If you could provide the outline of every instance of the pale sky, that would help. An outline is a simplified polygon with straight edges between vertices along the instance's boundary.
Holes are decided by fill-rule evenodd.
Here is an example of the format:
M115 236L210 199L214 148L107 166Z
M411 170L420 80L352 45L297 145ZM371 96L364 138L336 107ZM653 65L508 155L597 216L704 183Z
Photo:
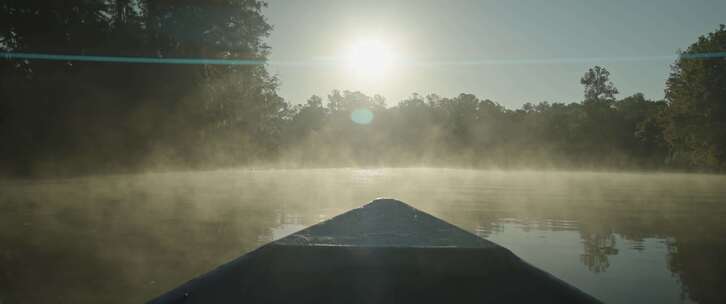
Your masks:
M302 103L313 94L325 97L332 89L359 90L369 95L382 94L390 107L415 92L423 94L434 93L444 96L472 93L498 102L510 108L517 108L527 101L575 102L582 100L582 88L578 80L588 68L594 65L605 66L611 73L611 79L624 97L640 91L653 100L663 98L664 83L677 50L684 49L696 40L698 36L715 30L722 23L726 23L726 1L624 0L576 0L486 1L462 0L438 1L268 0L269 6L263 11L274 29L268 42L272 49L270 71L278 76L281 82L279 94L291 103ZM370 40L385 49L387 66L384 70L373 64L371 74L363 76L351 70L351 54L361 43L370 45ZM358 62L359 68L366 68L370 61Z

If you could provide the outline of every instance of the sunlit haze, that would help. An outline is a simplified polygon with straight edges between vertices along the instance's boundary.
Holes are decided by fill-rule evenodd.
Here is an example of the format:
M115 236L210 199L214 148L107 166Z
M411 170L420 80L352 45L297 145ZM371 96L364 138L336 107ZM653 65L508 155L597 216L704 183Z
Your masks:
M334 89L359 90L369 95L382 94L389 106L414 93L454 96L463 93L472 93L514 109L526 102L579 102L582 90L578 81L584 70L594 65L607 66L623 97L640 91L653 100L663 98L664 82L677 52L692 42L693 38L714 29L719 23L723 23L726 1L628 1L624 0L604 1L491 1L469 0L445 1L428 0L404 1L305 1L271 0L264 12L274 29L268 42L272 49L270 70L281 80L280 95L292 103L302 103L313 94L324 96ZM384 65L389 51L398 57L395 69ZM347 52L358 47L373 49L373 54L352 55ZM345 66L357 66L357 78ZM341 64L325 64L340 58L345 57ZM276 65L276 61L296 65Z
M356 41L349 46L345 51L343 59L344 59L345 67L355 81L368 82L374 82L386 80L391 72L396 59L394 51L383 40L372 38L374 39L363 39Z

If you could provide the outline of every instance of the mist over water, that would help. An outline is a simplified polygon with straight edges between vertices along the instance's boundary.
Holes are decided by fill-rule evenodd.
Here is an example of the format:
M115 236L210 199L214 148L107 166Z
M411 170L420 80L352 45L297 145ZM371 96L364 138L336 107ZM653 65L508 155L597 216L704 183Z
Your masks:
M211 1L108 0L94 1L2 1L0 13L0 303L141 303L262 245L384 196L398 199L508 248L526 261L608 303L726 303L726 175L639 172L726 172L726 31L716 1L617 5L604 1L588 3L460 1L455 6L426 1L372 4L368 1L278 1L239 0Z
M33 181L4 181L0 185L0 299L5 303L71 303L88 302L119 303L142 302L265 243L383 196L396 198L504 246L527 261L609 303L722 303L725 299L720 287L726 282L726 266L721 258L726 255L726 225L721 220L726 213L726 177L713 175L569 172L561 171L492 171L413 168L397 169L230 170L126 175Z

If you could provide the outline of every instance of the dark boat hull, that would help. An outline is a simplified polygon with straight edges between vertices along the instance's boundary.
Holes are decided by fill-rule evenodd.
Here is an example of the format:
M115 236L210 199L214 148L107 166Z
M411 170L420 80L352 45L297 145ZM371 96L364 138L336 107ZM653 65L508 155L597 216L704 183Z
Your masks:
M387 221L396 218L389 215L399 212L407 215L408 209L390 210L391 205L373 205L371 214L354 214L346 219L345 214L320 225L309 228L279 241L271 243L245 255L150 302L153 303L426 303L600 303L590 296L521 260L507 249L486 241L417 210L413 222L400 227L397 233L372 243L362 240L363 235L380 238L380 233L367 233L371 231L386 231L386 225L398 225ZM440 236L429 247L423 237L408 246L381 246L396 238L412 239L424 235ZM446 235L462 246L457 247L446 243ZM371 219L378 212L385 214L384 218ZM346 230L342 235L336 227ZM370 219L361 222L355 219Z

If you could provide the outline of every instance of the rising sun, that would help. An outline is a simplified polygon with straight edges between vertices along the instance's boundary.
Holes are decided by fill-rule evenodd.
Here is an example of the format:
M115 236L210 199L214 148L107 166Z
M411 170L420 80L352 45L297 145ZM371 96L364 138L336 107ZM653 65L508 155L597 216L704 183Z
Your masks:
M390 47L381 40L371 39L365 39L354 42L347 50L344 56L344 63L354 77L360 80L372 81L381 80L390 72L395 59L394 53Z

